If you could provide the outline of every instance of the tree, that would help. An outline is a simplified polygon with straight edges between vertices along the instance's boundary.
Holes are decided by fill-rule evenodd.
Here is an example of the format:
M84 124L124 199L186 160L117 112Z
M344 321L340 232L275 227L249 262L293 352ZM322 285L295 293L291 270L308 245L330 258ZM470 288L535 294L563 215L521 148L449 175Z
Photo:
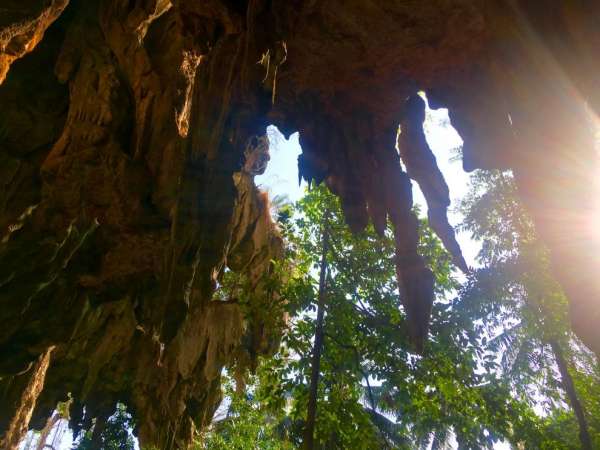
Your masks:
M108 450L134 450L135 446L135 442L132 434L133 424L131 415L127 413L125 405L121 404L117 404L115 413L103 423L98 420L88 429L82 431L79 438L74 445L73 450L93 450L97 449Z
M345 224L338 200L323 187L315 187L294 207L283 207L277 217L288 246L268 285L280 292L290 320L275 356L259 360L255 377L240 370L244 363L227 369L225 414L220 414L198 443L199 449L300 448L311 428L309 412L314 415L314 448L327 449L442 449L455 439L460 449L490 449L502 439L517 448L578 449L577 438L585 448L586 429L592 446L598 438L600 407L593 399L600 398L600 371L593 356L579 345L568 328L566 300L548 271L548 259L514 193L514 186L507 174L475 174L473 190L464 203L465 225L483 244L480 259L481 266L461 288L454 278L451 258L422 220L420 250L435 276L437 289L428 339L423 356L413 353L395 277L394 240L389 228L382 238L370 227L357 236L351 233ZM257 314L264 310L255 306L260 300L241 276L229 272L222 278L218 295L221 301L235 301ZM316 366L315 349L322 349ZM565 407L568 401L577 414Z
M438 298L433 309L430 337L424 357L412 353L406 330L405 317L395 278L394 244L390 229L382 239L370 227L361 235L353 235L345 225L338 201L323 186L312 189L297 205L295 215L288 214L283 227L290 246L288 255L296 264L296 273L285 285L283 295L287 299L291 322L278 355L263 365L256 397L273 411L289 405L290 438L299 446L306 415L312 366L311 361L319 287L317 275L323 252L321 227L324 211L329 211L329 244L326 257L329 266L321 362L317 399L316 444L318 448L414 448L415 443L439 445L454 434L465 448L490 448L499 438L511 438L518 428L536 429L535 416L527 405L511 397L509 386L477 372L480 342L473 321L448 298L459 287L452 274L451 259L425 224L421 223L421 249L436 277Z
M311 373L307 411L307 417L304 435L304 446L306 450L312 450L314 447L314 429L315 425L319 378L320 370L320 363L323 346L324 330L324 314L326 295L326 280L328 272L328 265L327 256L329 249L330 234L329 231L329 211L326 209L322 219L322 243L319 279L317 313L315 324L315 335L312 353L311 368Z
M595 358L578 343L569 326L567 302L564 294L550 273L548 252L537 238L531 221L518 199L515 185L510 173L477 171L473 176L470 194L462 201L462 210L465 217L463 227L483 242L478 261L483 265L473 276L463 291L463 305L471 317L484 323L480 334L489 338L484 345L485 358L500 362L498 370L511 384L512 390L529 404L539 404L541 399L546 413L547 445L557 448L593 448L593 442L584 403L578 395L575 380L580 376L576 367L583 367L591 374L597 372ZM574 429L578 429L580 446L573 446L576 441ZM571 406L575 416L564 409L565 401ZM566 421L576 420L577 425L564 426ZM598 386L598 378L592 384Z
M252 387L246 392L237 392L233 385L231 378L226 377L227 381L224 386L225 395L228 403L224 412L219 413L208 431L203 434L197 446L199 450L243 450L250 449L273 450L284 450L293 448L292 444L285 436L285 429L279 425L280 418L268 415L252 393Z

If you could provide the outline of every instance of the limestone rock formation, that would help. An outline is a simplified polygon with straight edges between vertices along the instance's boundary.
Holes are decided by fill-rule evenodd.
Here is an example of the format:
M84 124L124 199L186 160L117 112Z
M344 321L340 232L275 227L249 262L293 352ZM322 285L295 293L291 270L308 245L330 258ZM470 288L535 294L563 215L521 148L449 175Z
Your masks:
M34 1L6 0L0 10L0 84L4 80L12 62L34 49L44 35L45 30L54 22L68 4L69 0L53 0L46 2Z
M137 419L141 442L164 448L185 447L194 430L207 424L219 400L220 368L237 362L251 365L258 354L271 352L278 330L265 324L265 310L281 300L265 286L282 244L267 212L267 200L254 186L253 175L265 169L264 132L273 123L286 135L299 130L303 153L298 161L301 177L325 182L341 199L349 227L360 231L370 220L381 233L389 219L396 232L398 279L416 347L426 338L434 279L417 252L417 220L412 214L409 175L431 190L428 200L441 237L462 266L461 258L446 220L447 192L421 138L421 123L407 115L406 100L425 90L432 107L445 107L463 140L464 168L513 168L522 196L551 252L557 275L570 298L573 329L591 349L600 354L599 234L591 210L597 207L595 129L600 108L600 4L593 0L557 0L550 9L543 0L433 0L429 1L343 0L19 0L0 5L0 393L0 430L6 430L30 384L32 367L52 348L51 360L29 424L41 428L57 403L71 394L74 425L108 417L118 400L127 404ZM215 287L226 268L244 274L256 288L256 304L245 312L236 303L213 300ZM397 127L404 122L399 144L408 173L403 171L396 147ZM424 161L430 166L429 176L417 167Z

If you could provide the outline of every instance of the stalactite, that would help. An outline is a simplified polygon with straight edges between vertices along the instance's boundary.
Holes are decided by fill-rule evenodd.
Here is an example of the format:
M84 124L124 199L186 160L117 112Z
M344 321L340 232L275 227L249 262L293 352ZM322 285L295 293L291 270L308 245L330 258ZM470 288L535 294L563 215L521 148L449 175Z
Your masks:
M411 95L405 103L402 117L400 121L400 130L397 144L401 158L406 166L408 175L418 183L427 201L429 224L436 233L452 256L455 264L464 272L468 272L468 268L454 234L454 230L448 222L447 210L450 205L449 189L437 164L435 157L428 144L423 129L423 123L425 119L425 102L417 95Z
M37 399L44 387L45 377L50 363L52 351L56 348L52 345L39 357L37 362L30 369L29 379L25 388L22 393L14 415L0 443L5 450L17 450L20 443L25 436L28 430L28 426L36 404Z

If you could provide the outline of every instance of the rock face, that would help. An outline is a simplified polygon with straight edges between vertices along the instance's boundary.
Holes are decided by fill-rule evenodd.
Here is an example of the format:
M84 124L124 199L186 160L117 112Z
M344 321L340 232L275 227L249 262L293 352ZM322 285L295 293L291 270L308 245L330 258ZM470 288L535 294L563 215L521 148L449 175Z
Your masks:
M117 400L125 402L137 418L141 442L164 448L184 447L194 430L208 423L219 400L221 367L232 364L251 365L257 354L269 353L277 339L277 327L269 326L265 310L280 301L265 283L283 246L268 213L268 202L255 188L252 177L265 168L264 134L267 124L276 124L285 135L299 130L303 152L298 162L302 178L326 183L340 197L350 228L360 231L370 220L380 232L389 218L395 227L399 285L417 348L426 336L434 281L417 251L417 222L413 214L409 175L429 193L430 213L443 240L460 265L461 256L445 216L448 190L422 137L417 91L425 91L432 107L446 107L464 142L464 168L511 168L540 233L550 248L557 275L570 297L573 329L591 349L600 354L600 284L598 277L600 246L590 210L597 207L595 129L600 108L600 4L593 0L557 0L550 9L542 0L440 0L424 1L204 0L22 0L0 5L0 388L0 430L6 430L30 385L32 367L52 348L51 358L30 424L41 428L57 402L73 395L72 417L75 425L110 416ZM255 305L243 311L237 303L213 300L215 286L226 268L244 274L257 292Z
M42 38L46 29L63 11L70 0L32 1L6 0L0 10L0 84L4 80L12 62L34 49Z

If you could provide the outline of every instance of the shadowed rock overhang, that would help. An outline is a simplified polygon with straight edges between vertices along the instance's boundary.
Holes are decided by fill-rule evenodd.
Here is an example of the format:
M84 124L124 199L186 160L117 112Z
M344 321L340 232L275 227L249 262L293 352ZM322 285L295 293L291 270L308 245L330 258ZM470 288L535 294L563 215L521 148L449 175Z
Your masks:
M512 169L521 195L551 253L555 273L569 297L573 329L588 347L600 354L600 248L592 211L598 209L596 132L600 110L600 3L590 0L556 0L551 8L543 0L432 0L428 1L302 0L52 0L6 0L0 7L0 380L0 430L12 429L11 420L43 367L44 386L31 409L32 425L40 427L58 402L71 393L73 424L111 415L116 400L127 403L138 420L141 442L167 448L185 445L195 428L207 425L218 402L220 368L234 362L251 367L257 355L271 352L279 335L264 312L282 300L266 287L272 264L282 250L282 242L269 218L267 201L256 189L252 177L263 170L266 158L263 135L268 124L274 124L286 135L299 130L303 153L298 161L302 178L326 183L341 200L349 227L357 232L371 221L379 232L390 219L396 234L398 283L410 324L409 334L418 349L427 335L434 280L417 252L417 222L412 212L411 176L420 184L429 205L429 220L460 268L466 269L447 219L448 190L422 132L423 105L416 92L425 91L432 108L448 107L450 118L463 140L464 169ZM215 286L226 267L247 276L256 293L255 311L242 311L236 303L212 301Z

